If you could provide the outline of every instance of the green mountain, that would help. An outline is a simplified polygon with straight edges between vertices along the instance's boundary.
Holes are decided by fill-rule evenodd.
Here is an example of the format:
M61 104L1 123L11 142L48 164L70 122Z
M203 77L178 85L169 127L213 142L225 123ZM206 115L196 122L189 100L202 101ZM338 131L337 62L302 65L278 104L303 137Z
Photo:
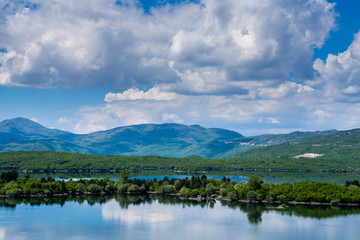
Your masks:
M170 123L164 124L145 124L120 127L104 131L101 131L88 134L75 134L55 129L50 129L28 119L22 118L16 118L0 122L0 152L9 151L40 151L38 150L71 152L108 155L133 155L137 156L152 155L158 155L168 157L183 157L196 155L201 157L212 158L220 158L232 156L236 157L257 154L258 152L265 151L263 147L277 145L281 147L283 143L293 144L297 142L308 141L339 133L335 130L319 132L295 132L287 134L271 134L249 137L245 137L237 132L216 128L205 128L198 125L186 126L186 125ZM254 152L246 152L255 148ZM245 155L240 155L243 151Z
M50 129L43 126L35 122L28 119L19 117L20 118L16 118L0 122L0 139L9 138L37 137L53 137L63 139L73 139L76 135L72 133L58 130L56 129Z
M227 151L234 147L226 144L229 139L243 138L242 135L236 132L223 129L213 128L204 128L198 125L189 126L178 124L146 124L121 127L103 131L79 135L54 129L49 129L28 119L20 118L10 119L0 123L0 151L17 151L21 150L32 151L37 150L60 151L86 153L108 155L156 155L176 157L183 157L189 155L199 155L203 157L212 157L223 154Z

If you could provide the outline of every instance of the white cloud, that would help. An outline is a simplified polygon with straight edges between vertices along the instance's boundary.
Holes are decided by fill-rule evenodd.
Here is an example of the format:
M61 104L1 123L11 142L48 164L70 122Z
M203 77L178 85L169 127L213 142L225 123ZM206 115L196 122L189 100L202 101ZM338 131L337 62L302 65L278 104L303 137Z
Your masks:
M6 229L4 228L0 228L0 239L5 239L6 233Z
M221 96L207 95L193 96L178 94L175 100L157 101L146 99L124 100L111 102L96 106L83 107L76 111L76 119L72 122L76 122L75 131L79 133L84 133L127 125L147 123L159 123L172 122L188 124L200 124L206 127L221 127L236 130L245 134L253 128L257 128L259 133L264 129L274 124L279 124L281 118L281 123L285 129L293 129L301 127L307 128L306 123L309 121L318 119L319 118L306 113L315 111L314 107L322 104L317 102L317 93L311 93L307 96L306 101L302 100L302 94L297 94L288 96L284 99L259 99L234 95L228 96Z
M236 0L203 0L199 4L187 3L150 9L151 14L145 14L135 1L126 1L127 4L115 5L115 1L105 0L72 0L66 2L58 0L36 0L36 8L26 8L22 2L3 1L3 6L10 4L5 8L1 8L0 35L0 42L7 52L0 54L0 84L8 86L55 87L59 86L72 87L106 88L116 92L141 87L146 88L161 84L166 91L187 94L243 95L248 93L248 87L237 83L243 81L265 81L269 87L274 87L289 79L289 72L293 72L302 78L311 79L313 72L311 61L314 47L321 47L326 39L330 30L334 28L336 14L333 9L333 5L324 0L291 1L269 0L240 1ZM109 95L109 98L131 98L125 92L120 95ZM141 99L149 99L144 94Z
M360 102L360 33L356 34L353 42L345 52L334 55L330 54L325 62L319 59L312 63L313 49L323 45L329 33L335 26L336 14L331 3L324 0L285 1L279 0L204 0L199 4L188 3L151 9L148 15L132 0L120 6L109 0L78 1L38 0L36 8L24 9L20 2L4 1L0 4L10 4L8 8L0 7L0 47L7 50L0 52L0 84L6 86L107 88L110 92L105 97L106 103L95 106L82 107L68 118L59 118L58 123L68 123L81 133L132 124L174 122L235 129L245 134L257 128L260 134L265 129L305 129L312 130L319 129L359 127ZM296 79L289 76L290 72L295 73Z
M158 123L175 122L189 125L199 124L205 127L217 127L231 129L246 135L253 135L267 133L287 132L297 130L317 130L340 129L349 129L359 127L360 103L334 102L323 96L322 91L314 90L298 93L295 88L294 94L289 94L280 98L260 98L256 96L242 96L232 95L226 96L204 95L195 96L179 94L172 100L160 101L148 99L122 100L110 102L94 106L83 107L75 111L71 118L71 126L75 128L71 130L80 133L87 133L121 126L148 123Z
M280 120L279 122L278 118L272 117L268 117L267 120L267 122L274 124L280 124Z
M35 122L38 123L39 123L39 120L36 118L30 118L30 120Z
M175 114L163 113L162 116L162 121L165 122L179 123L183 123L184 122L180 117Z
M283 98L290 95L310 93L314 91L314 89L307 85L298 84L293 82L283 82L285 83L278 85L280 86L269 88L258 88L258 95L262 98L275 98L273 99L279 98Z
M58 123L63 124L68 124L72 122L69 118L65 117L60 117L57 121Z
M331 115L330 113L325 111L321 109L318 109L314 111L313 114L317 117L321 119L324 118L330 117Z
M146 91L140 90L136 88L134 88L127 90L122 93L111 93L106 94L105 99L106 102L111 102L119 100L140 100L138 99L147 100L172 100L176 98L176 94L174 93L161 91L159 87L154 87Z
M360 80L360 32L355 35L354 40L347 50L337 55L329 54L325 62L318 58L314 63L314 69L318 71L319 75L315 82L313 84L322 86L324 89L325 96L333 100L353 100L358 101L360 100L358 96L354 96L352 97L347 95L353 95L359 92Z
M360 89L359 90L359 86L355 85L351 85L341 91L344 93L347 94L355 94L359 93Z

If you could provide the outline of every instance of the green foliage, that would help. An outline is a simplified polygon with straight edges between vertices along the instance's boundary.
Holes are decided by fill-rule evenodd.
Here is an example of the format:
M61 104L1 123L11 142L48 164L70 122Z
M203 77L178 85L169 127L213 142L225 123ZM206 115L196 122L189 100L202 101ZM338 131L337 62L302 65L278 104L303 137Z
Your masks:
M188 189L184 186L180 189L180 191L179 192L181 196L186 196L186 193Z
M176 189L173 185L165 184L163 185L161 185L158 190L157 193L161 194L165 194L176 193Z
M11 181L5 185L5 191L8 192L6 191L10 190L14 189L19 188L19 184L15 181Z
M0 178L1 179L7 182L12 181L16 181L18 178L18 172L16 171L8 171L10 172L5 172L1 173Z
M248 187L250 191L255 191L261 188L261 186L263 182L261 178L257 176L250 176L248 180Z
M22 194L22 189L18 188L13 188L15 189L11 189L7 191L6 190L6 194L12 196L17 196L21 194Z
M205 193L206 191L207 196L210 196L216 193L217 192L217 188L215 187L213 183L208 183L206 186Z
M85 190L85 185L82 183L77 183L75 186L75 191L81 193L83 193Z
M87 191L91 192L92 193L99 193L101 191L99 186L97 184L93 183L91 185L90 183L87 187Z
M126 182L130 175L130 171L127 169L122 170L120 173L120 177L124 180L122 181Z
M133 184L128 188L128 190L127 191L131 193L135 193L139 192L139 187L137 185Z
M337 159L323 157L313 159L277 158L262 156L264 157L252 157L221 159L223 160L200 158L202 159L180 158L171 158L155 156L106 156L85 154L58 152L52 152L36 151L34 152L6 152L0 153L0 166L8 168L18 168L36 171L41 170L45 172L58 171L79 171L77 170L87 171L94 170L107 171L117 169L129 169L123 173L129 173L133 170L156 169L187 170L194 170L205 171L230 169L234 170L259 169L272 169L286 171L297 169L313 171L315 170L330 171L353 171L360 167L360 159L356 157L347 158L339 156ZM202 186L205 179L195 178L197 179L191 179L193 186ZM126 179L130 176L126 174L121 179Z
M227 198L231 200L232 201L238 200L239 199L238 194L239 193L235 190L233 190L227 193Z
M298 202L311 202L330 203L334 205L346 203L355 203L360 204L360 188L356 185L343 186L335 183L317 182L313 181L309 182L305 181L292 184L288 182L282 182L278 184L262 182L262 179L256 176L251 176L248 183L235 183L225 178L219 182L219 180L195 177L183 179L172 179L164 178L164 181L151 180L129 179L127 183L119 181L116 182L108 179L82 179L78 181L55 181L51 178L34 179L24 178L8 182L0 181L0 195L4 194L13 196L26 195L43 195L66 194L75 195L80 193L93 194L131 193L134 194L144 193L150 190L160 195L178 194L184 197L195 198L199 196L205 197L207 196L216 197L219 195L232 201L241 200L247 200L250 202L258 201L287 203L295 201Z
M257 201L257 196L256 192L252 191L249 191L247 194L247 200L249 200L251 202L255 201L256 199Z

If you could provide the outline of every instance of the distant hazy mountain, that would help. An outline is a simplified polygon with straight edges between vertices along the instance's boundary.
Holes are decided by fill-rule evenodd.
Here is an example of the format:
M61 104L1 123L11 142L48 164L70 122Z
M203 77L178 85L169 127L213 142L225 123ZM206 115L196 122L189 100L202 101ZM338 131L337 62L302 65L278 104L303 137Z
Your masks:
M54 129L50 129L43 126L28 119L22 118L17 118L6 120L0 123L0 151L36 150L62 151L101 154L138 155L156 155L177 157L181 157L189 155L197 155L205 157L212 157L223 154L234 147L229 145L225 142L230 139L243 138L243 136L236 132L223 129L213 128L204 128L198 125L187 126L179 124L146 124L122 127L112 129L88 134L79 135Z
M22 118L16 118L0 122L0 151L15 151L22 150L27 151L40 150L74 152L108 155L156 155L173 157L198 156L212 158L217 158L231 156L247 150L267 146L319 138L335 133L337 131L311 132L295 132L288 134L283 134L263 135L251 137L245 137L239 133L228 130L216 128L205 128L198 125L186 126L187 125L169 123L165 124L145 124L121 127L87 134L75 134L55 129L50 129L28 119Z
M19 117L20 118L16 118L0 122L0 139L6 138L37 137L54 137L62 139L67 139L75 137L76 135L69 132L62 131L55 129L50 129L43 126L35 122L28 119Z

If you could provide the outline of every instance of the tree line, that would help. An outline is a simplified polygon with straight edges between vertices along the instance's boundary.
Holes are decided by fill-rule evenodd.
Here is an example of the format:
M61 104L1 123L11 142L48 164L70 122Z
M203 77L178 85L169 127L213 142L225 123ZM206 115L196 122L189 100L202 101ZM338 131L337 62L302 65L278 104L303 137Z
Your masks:
M37 179L33 179L26 177L20 179L8 181L4 179L0 179L0 195L4 196L45 196L68 195L91 194L147 194L170 195L178 195L184 198L204 200L217 198L232 201L264 202L269 203L282 203L301 202L306 203L315 202L333 204L347 204L351 203L360 204L360 187L353 181L346 185L340 185L335 183L331 183L308 181L294 183L282 182L278 184L263 182L261 178L257 176L250 176L248 182L242 182L232 181L225 177L221 180L209 179L205 175L182 179L178 179L165 177L163 180L128 179L129 175L125 170L121 174L122 179L118 181L114 181L109 179L86 179L63 181L57 181L51 177Z
M184 171L212 171L216 170L220 171L227 170L257 170L288 171L312 171L345 172L360 172L360 160L353 158L323 159L307 159L301 158L297 159L291 158L279 158L272 156L232 158L220 159L209 159L190 156L185 158L174 158L155 156L125 156L109 155L105 156L101 155L84 154L61 152L37 151L20 151L18 152L4 152L0 153L0 165L2 169L16 169L42 172L63 171L89 171L93 170L104 171L120 170L124 169L139 170L149 170L166 169Z

